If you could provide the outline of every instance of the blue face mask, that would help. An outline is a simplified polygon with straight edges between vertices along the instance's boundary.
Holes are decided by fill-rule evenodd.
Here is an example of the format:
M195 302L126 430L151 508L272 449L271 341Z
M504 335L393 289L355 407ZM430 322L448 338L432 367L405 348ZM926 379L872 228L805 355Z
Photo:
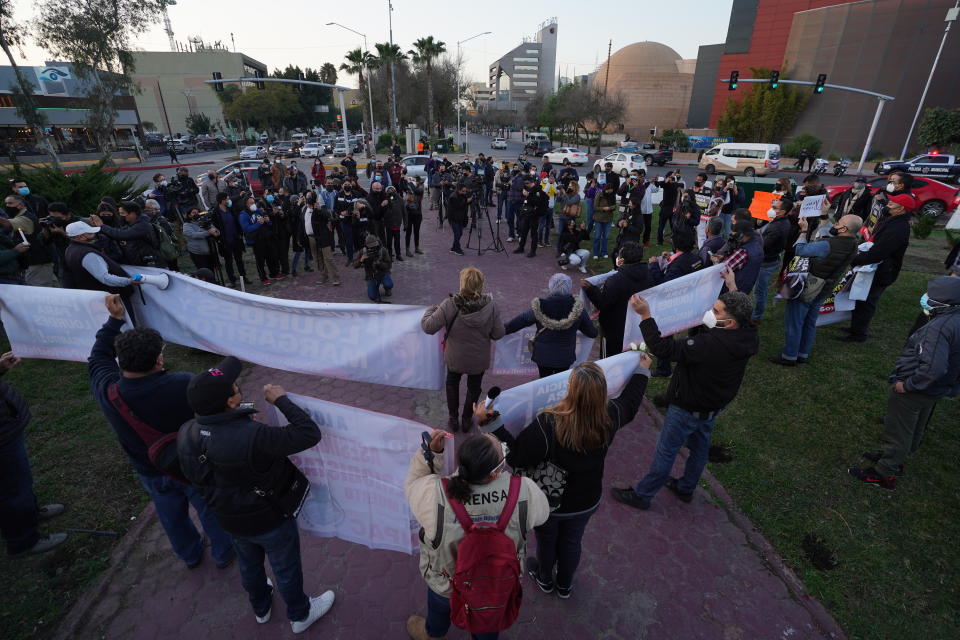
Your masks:
M928 313L934 309L929 305L929 299L928 294L924 293L919 302L921 308L925 313L930 314Z
M23 196L26 196L30 194L30 189L27 187L22 187L18 189L18 193Z
M265 198L268 203L272 203L274 200L274 196L272 195L267 195L266 198Z
M232 208L232 200L228 199L226 201L226 207L230 208L231 206Z

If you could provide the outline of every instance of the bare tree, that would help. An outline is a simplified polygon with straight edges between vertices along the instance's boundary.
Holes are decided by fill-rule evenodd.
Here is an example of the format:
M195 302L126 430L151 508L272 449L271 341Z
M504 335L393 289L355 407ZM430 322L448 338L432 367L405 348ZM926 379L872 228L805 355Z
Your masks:
M597 133L596 150L597 155L601 153L602 135L610 125L622 123L626 108L625 98L621 92L609 92L605 95L601 88L596 88L591 91L590 110L591 114L590 119L594 124Z

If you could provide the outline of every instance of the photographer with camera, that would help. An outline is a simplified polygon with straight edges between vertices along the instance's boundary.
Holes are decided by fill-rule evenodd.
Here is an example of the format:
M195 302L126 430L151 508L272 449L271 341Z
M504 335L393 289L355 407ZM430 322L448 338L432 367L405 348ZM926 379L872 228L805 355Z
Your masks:
M334 214L340 229L341 249L347 257L346 263L347 267L354 262L354 256L360 247L360 224L355 214L355 203L363 197L355 192L354 185L349 181L345 181L340 191L335 198Z
M239 563L241 580L259 624L269 623L272 612L273 585L264 572L264 556L269 559L294 634L304 632L332 607L335 597L332 590L314 598L304 594L297 516L310 488L309 481L287 457L315 446L322 437L316 421L288 398L283 388L275 385L264 385L264 399L282 413L289 424L279 429L254 421L255 408L245 405L237 381L243 364L235 357L227 357L213 368L193 376L186 387L186 397L195 415L180 428L177 445L181 468L199 495L203 497L216 519L232 539Z
M147 216L141 212L141 208L137 203L125 201L119 204L119 216L125 223L119 228L104 224L102 219L98 215L91 216L91 225L98 227L104 235L120 243L124 263L133 266L141 266L162 267L165 263L159 251L159 240L151 222Z
M290 272L290 263L289 259L291 235L290 222L290 200L285 188L281 187L276 193L265 191L265 198L267 214L272 224L274 252L278 261L279 273L281 277L287 277Z
M548 198L540 187L539 182L535 177L527 175L523 180L522 200L519 209L519 239L518 248L513 251L516 255L525 253L524 247L529 234L531 244L529 253L526 254L528 258L536 257L538 223L540 219L549 213Z
M464 229L469 221L469 215L468 210L475 197L469 194L469 190L466 184L461 183L457 187L457 191L448 198L447 211L448 219L453 236L453 242L450 252L460 256L464 255L460 242Z
M415 253L411 253L410 247L411 235L413 235L416 254L423 254L420 248L420 229L423 217L422 212L422 192L421 179L418 175L416 186L404 196L404 218L405 240L405 249L407 257L413 257ZM417 188L421 193L421 198L417 198Z
M507 161L502 161L500 167L496 171L494 179L494 183L496 192L497 220L499 222L503 220L508 204L508 200L510 188L511 171ZM512 230L512 224L508 223Z
M213 224L219 232L218 238L218 249L223 258L228 280L233 288L237 286L237 273L243 280L244 284L248 285L252 283L247 279L243 257L245 246L242 227L235 209L235 204L227 193L221 193L216 196L217 202L216 208L209 212L212 218Z
M66 228L70 223L80 220L71 214L66 204L62 202L53 202L48 205L48 216L39 220L44 238L48 245L52 246L56 253L55 268L63 286L68 286L63 282L65 253L70 241L66 234Z
M198 200L199 188L196 183L189 175L187 168L182 166L177 169L176 176L170 184L168 188L168 192L172 193L176 207L177 215L178 219L183 220L190 207L197 206Z
M193 206L187 213L187 220L183 226L183 232L187 240L187 247L191 260L197 269L206 268L217 274L219 266L215 253L216 241L220 234L219 230L213 226L212 214L206 213L201 214L199 208Z
M383 225L386 237L386 245L391 254L391 260L403 261L400 236L404 218L404 202L396 187L392 186L386 188L385 197L381 208L383 219Z
M258 274L263 285L271 285L271 280L278 280L283 278L279 274L279 265L275 254L273 224L267 213L266 203L251 196L244 201L245 209L239 215L239 222L247 245L253 248Z
M19 251L15 246L26 245L19 263L24 272L23 276L25 284L33 286L58 286L51 253L38 217L29 207L25 195L9 195L5 197L4 216L0 216L0 229L9 235L14 245L13 249Z
M368 297L374 302L384 304L389 302L382 299L381 294L381 286L383 289L383 295L391 296L394 284L390 275L391 265L390 256L388 250L380 244L379 240L375 234L368 233L364 241L365 245L357 265L363 267Z
M457 178L451 168L445 165L441 165L440 170L440 184L441 196L438 219L438 230L442 230L444 217L449 218L449 198L456 192Z

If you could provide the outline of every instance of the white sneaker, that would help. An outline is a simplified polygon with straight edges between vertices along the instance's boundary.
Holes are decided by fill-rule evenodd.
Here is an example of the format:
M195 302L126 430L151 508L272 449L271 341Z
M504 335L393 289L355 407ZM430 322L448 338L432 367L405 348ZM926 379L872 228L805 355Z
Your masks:
M258 624L264 624L270 621L272 613L272 604L264 616L255 616ZM267 583L270 588L271 586L271 598L272 596L272 590L273 584L271 580L267 577Z
M335 599L335 593L329 590L319 596L310 598L310 610L307 617L301 621L291 621L291 625L293 633L298 634L304 632L315 622L331 609Z

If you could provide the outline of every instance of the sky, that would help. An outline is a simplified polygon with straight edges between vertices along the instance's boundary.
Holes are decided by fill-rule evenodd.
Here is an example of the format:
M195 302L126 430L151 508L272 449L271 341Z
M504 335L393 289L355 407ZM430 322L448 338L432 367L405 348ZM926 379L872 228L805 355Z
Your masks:
M393 0L393 40L406 52L417 38L429 35L446 43L449 54L456 56L457 43L487 30L493 33L472 39L461 46L465 80L486 81L488 65L521 42L524 36L534 36L540 24L555 16L558 24L558 72L565 77L590 73L606 58L609 39L613 41L613 51L643 39L660 42L674 48L683 58L696 58L699 45L724 42L732 0L677 0L656 3L618 4L563 0L547 3L500 0L459 4L421 0ZM289 0L275 4L252 0L235 0L227 4L202 0L180 0L168 9L175 39L183 43L196 35L209 43L219 40L232 49L231 32L238 50L266 64L271 71L289 64L318 68L326 61L339 67L346 52L363 44L362 37L325 23L334 21L366 34L369 44L389 41L388 0L354 0L318 3L305 0ZM149 51L169 51L169 44L161 20L153 28L133 39L137 48ZM25 64L41 65L50 56L32 44L24 48ZM15 0L15 18L25 21L33 17L35 1ZM338 83L355 86L355 79L341 74ZM341 4L346 10L332 9Z

